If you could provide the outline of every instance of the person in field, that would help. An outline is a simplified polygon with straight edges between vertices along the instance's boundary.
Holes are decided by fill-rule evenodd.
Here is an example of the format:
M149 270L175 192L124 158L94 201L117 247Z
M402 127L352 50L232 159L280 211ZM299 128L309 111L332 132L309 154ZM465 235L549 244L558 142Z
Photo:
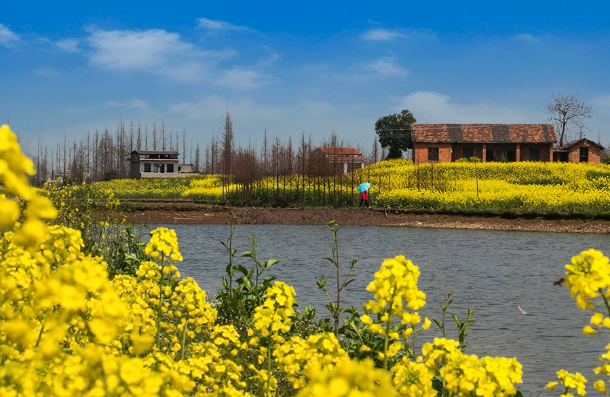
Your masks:
M368 201L368 192L365 190L360 193L360 202L359 207L361 207L364 201L365 204L366 202L367 208L371 209Z

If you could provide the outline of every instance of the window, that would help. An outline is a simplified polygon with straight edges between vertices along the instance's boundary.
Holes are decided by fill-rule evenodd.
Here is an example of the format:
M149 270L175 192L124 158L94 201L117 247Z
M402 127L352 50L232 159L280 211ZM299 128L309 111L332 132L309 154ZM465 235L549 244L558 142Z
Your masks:
M529 151L529 161L540 161L540 149L538 148L530 148Z
M580 162L588 162L588 148L584 147L581 147L580 150L580 156L579 158Z
M487 149L486 154L486 162L491 162L495 161L495 151L493 150Z
M174 164L167 164L167 172L169 173L173 173L174 171Z
M144 163L144 172L151 172L151 163Z
M434 162L438 162L439 160L439 148L429 147L428 150L428 161Z
M472 148L463 148L463 158L467 158L468 159L472 157L474 157L474 149Z

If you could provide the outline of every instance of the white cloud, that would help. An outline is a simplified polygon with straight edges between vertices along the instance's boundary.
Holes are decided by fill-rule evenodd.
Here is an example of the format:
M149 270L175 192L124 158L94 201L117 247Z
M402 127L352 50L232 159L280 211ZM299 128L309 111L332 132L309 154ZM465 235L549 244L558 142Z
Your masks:
M80 40L75 38L69 38L67 39L60 40L56 42L55 41L55 45L62 50L68 52L79 52L78 45L80 42Z
M118 69L122 70L148 68L160 66L171 62L173 57L183 58L186 54L194 51L193 45L182 41L178 33L169 33L159 28L145 31L110 31L96 30L92 31L88 41L94 51L91 55L90 61L93 65L111 69Z
M268 81L267 77L263 74L255 70L240 68L237 67L223 72L218 80L218 84L241 90L245 90L257 88L267 83Z
M256 88L268 82L268 77L256 68L236 67L224 69L216 67L219 61L228 59L237 55L236 50L201 50L191 43L182 40L179 34L158 29L143 31L113 31L93 30L87 40L93 50L89 55L89 61L91 65L113 70L139 70L166 77L172 80L186 83L203 82L227 86L234 89L244 90Z
M396 63L393 57L383 57L379 59L368 63L360 64L357 67L357 75L363 76L372 76L385 78L394 77L406 77L410 72Z
M254 104L251 99L243 99L239 101L229 101L217 96L210 96L198 102L183 102L170 106L169 113L177 114L187 119L196 120L217 119L224 114L228 110L234 119L247 119L251 118L258 119L273 119L283 116L286 112L284 108Z
M375 41L390 41L396 38L406 38L408 35L394 31L386 29L381 28L379 29L374 29L368 31L362 36L364 40Z
M539 44L543 41L528 33L523 33L525 34L519 34L515 36L514 37L519 40L524 42L531 43Z
M438 92L419 91L400 98L399 103L394 109L398 111L405 109L410 110L414 115L419 123L454 123L458 124L475 123L541 123L546 122L546 116L541 112L536 112L490 104L481 103L472 105L466 105L453 102L449 96L437 93Z
M198 18L198 27L210 30L217 31L226 31L230 30L239 31L250 31L250 29L244 26L240 26L232 24L228 22L219 20L213 20L206 18Z
M7 27L0 23L0 45L3 45L7 47L10 47L14 42L19 41L19 36L7 28Z

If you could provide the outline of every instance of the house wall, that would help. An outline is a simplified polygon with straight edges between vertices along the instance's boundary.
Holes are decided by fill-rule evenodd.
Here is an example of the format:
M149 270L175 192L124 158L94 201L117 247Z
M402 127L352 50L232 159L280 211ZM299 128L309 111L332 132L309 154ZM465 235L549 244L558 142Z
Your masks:
M520 157L517 161L530 161L530 149L535 148L540 148L540 162L548 162L553 161L553 151L552 144L533 144L521 143L520 146Z
M601 160L600 154L601 150L597 145L592 145L585 140L585 141L573 146L568 149L568 156L569 162L576 163L580 162L580 147L586 147L589 149L588 154L588 162L592 163L599 164Z
M455 161L463 158L463 154L464 148L472 148L474 153L473 154L474 157L478 157L479 159L483 159L483 144L465 144L453 143L452 148L451 161Z
M134 161L132 161L130 165L130 178L135 179L139 178L140 176L140 167L138 162Z
M450 162L463 158L463 152L464 148L473 148L473 155L485 162L488 150L496 150L496 155L493 161L500 161L502 153L499 149L515 151L515 157L516 161L529 161L529 152L531 148L536 148L540 149L540 161L547 162L552 161L553 152L552 143L534 144L514 144L516 143L508 144L460 143L420 143L414 142L413 147L413 161L416 163L428 163L428 147L439 147L439 162ZM590 161L596 159L599 163L599 151L598 149L596 158L591 148L589 153ZM578 161L579 150L576 150L576 161Z
M413 161L416 163L428 163L428 147L434 147L439 148L439 158L438 162L452 162L452 152L451 154L452 147L451 143L413 143Z
M183 176L186 175L182 173L178 174L178 168L179 160L170 160L142 159L140 161L131 161L130 176L132 178L163 178L172 177ZM167 164L173 164L174 168L174 172L154 172L155 168L154 164L164 165L164 170L167 170ZM151 172L144 172L145 163L151 163Z

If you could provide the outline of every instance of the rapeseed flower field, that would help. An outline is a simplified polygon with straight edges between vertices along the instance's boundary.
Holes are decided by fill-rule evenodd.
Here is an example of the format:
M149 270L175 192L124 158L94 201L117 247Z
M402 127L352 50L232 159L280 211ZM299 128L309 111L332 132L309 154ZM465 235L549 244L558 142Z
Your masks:
M120 199L186 199L212 203L246 199L265 205L281 198L294 205L302 204L314 206L354 206L359 200L356 186L365 181L370 183L369 197L374 207L426 212L469 214L545 215L554 216L610 217L610 165L530 162L510 163L478 163L464 162L414 165L410 160L389 160L374 164L348 175L318 176L287 175L262 178L246 186L232 182L230 178L219 175L209 175L185 178L122 180L94 183L92 187L101 194L112 195Z
M315 331L302 336L291 334L293 326L300 319L295 310L295 288L280 281L264 280L262 292L243 297L255 305L250 320L242 323L246 329L219 321L219 302L212 302L192 278L181 278L178 265L182 258L176 232L162 227L152 231L143 259L133 274L108 275L106 258L84 254L80 231L63 225L46 225L58 215L51 201L29 185L25 174L33 175L32 163L22 152L9 126L0 126L0 180L6 192L0 195L0 396L98 396L102 397L119 396L266 396L284 395L313 396L461 396L514 396L522 379L522 365L514 358L466 355L463 343L443 338L424 343L420 353L415 347L415 337L422 337L430 325L429 319L422 320L417 311L426 304L426 294L418 289L419 268L402 256L385 260L367 289L374 295L365 307L368 314L361 316L360 332L365 335L357 352L345 350L349 341L337 339L333 332ZM584 333L602 333L610 315L610 265L606 256L592 249L577 255L566 268L566 285L580 308L597 310L590 300L602 297L608 310L593 314L591 325L584 328ZM548 383L548 388L565 387L563 395L585 394L586 377L560 370L557 381ZM596 371L607 378L596 380L594 387L605 393L609 364L610 351L600 358L601 365ZM230 299L238 299L245 289L234 288ZM255 287L242 279L251 291Z

